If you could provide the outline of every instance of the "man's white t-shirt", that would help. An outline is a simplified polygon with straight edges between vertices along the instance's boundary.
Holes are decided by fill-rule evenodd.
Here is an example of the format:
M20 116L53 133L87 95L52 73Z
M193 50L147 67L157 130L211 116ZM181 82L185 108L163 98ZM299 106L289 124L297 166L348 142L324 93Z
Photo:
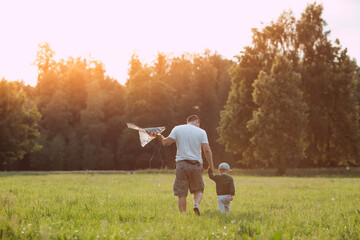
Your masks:
M176 162L183 160L197 160L202 164L203 162L201 154L201 143L208 143L208 139L205 130L202 129L191 124L187 124L183 125L179 125L174 127L168 137L175 139L177 147Z

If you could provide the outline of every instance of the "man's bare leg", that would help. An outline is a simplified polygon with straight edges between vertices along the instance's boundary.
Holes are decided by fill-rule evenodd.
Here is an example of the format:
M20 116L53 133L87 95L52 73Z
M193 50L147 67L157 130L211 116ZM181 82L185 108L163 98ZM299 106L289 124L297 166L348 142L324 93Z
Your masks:
M194 194L194 206L199 206L200 203L202 198L203 192L199 191L195 193Z
M178 197L178 206L179 212L186 212L186 196L184 197Z
M199 205L202 198L203 193L200 191L196 192L194 194L194 212L198 215L200 215L200 212Z

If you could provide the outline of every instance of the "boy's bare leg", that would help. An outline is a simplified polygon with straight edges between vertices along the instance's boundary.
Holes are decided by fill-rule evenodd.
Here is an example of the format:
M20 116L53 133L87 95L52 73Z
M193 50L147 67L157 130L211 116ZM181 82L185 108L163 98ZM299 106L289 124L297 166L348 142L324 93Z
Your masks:
M178 197L178 206L179 212L186 212L186 196L184 197Z

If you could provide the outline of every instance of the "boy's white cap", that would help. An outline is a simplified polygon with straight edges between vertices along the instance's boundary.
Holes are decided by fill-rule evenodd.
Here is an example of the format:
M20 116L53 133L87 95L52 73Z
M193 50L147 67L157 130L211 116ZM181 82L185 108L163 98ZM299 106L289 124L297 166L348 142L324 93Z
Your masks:
M230 171L230 167L229 164L228 164L224 162L220 164L218 168L220 170L226 170Z

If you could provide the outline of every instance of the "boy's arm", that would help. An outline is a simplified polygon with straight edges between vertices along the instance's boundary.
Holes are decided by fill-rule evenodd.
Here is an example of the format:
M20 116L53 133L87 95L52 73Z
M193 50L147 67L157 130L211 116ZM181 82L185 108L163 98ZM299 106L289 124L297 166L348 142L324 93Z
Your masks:
M213 180L214 182L215 180L215 176L214 176L212 171L210 167L209 166L208 172L209 178Z

